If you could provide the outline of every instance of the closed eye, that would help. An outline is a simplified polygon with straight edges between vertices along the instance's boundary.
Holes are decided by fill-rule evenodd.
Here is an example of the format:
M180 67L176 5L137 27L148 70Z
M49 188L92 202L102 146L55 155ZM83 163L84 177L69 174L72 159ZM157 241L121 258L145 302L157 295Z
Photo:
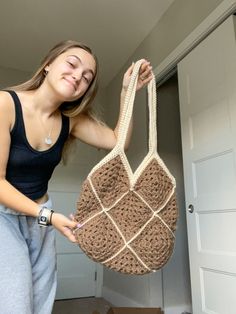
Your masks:
M71 63L73 62L67 61L67 62L73 69L75 66L75 64Z
M87 83L89 84L91 81L91 79L85 76L83 76L83 78L86 82Z

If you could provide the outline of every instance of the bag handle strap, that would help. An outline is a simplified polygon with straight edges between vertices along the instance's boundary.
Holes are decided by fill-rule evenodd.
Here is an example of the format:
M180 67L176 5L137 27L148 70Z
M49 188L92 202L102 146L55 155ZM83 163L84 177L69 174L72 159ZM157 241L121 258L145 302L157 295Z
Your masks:
M126 139L128 130L133 112L133 108L136 92L137 81L138 81L139 70L143 62L144 61L140 60L135 63L128 88L125 96L124 105L121 118L118 132L118 136L117 145L124 149ZM150 82L149 82L147 87L148 93L148 98L149 120L149 152L153 152L153 153L157 151L157 139L156 116L156 104L157 100L156 95L156 84L154 76Z

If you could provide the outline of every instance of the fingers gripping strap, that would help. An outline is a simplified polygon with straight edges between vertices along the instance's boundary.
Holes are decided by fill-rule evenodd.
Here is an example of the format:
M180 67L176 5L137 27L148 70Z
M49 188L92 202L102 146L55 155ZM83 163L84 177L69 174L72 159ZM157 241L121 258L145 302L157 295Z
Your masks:
M118 140L117 145L124 149L126 139L128 130L133 112L133 108L136 91L136 88L139 74L139 70L143 62L141 59L140 61L136 62L133 70L128 88L126 94L121 118L119 126L118 136ZM153 78L148 85L148 98L149 120L149 151L155 152L157 147L156 116L156 92L155 79Z

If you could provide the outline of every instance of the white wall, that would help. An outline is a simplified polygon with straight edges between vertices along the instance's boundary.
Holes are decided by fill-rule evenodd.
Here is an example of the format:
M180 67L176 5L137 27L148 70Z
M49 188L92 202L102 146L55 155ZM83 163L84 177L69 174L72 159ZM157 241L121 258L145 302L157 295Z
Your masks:
M185 216L181 213L179 221L179 228L177 232L177 242L175 252L172 258L163 270L163 282L159 272L153 275L157 277L154 280L146 275L142 277L128 277L110 270L104 269L104 283L103 296L116 305L130 306L139 304L141 306L155 306L158 304L162 306L163 300L167 314L178 314L185 310L189 310L189 304L190 300L189 289L188 258L186 233ZM202 21L224 0L187 0L175 0L174 2L166 13L139 47L129 58L123 68L106 89L106 97L103 101L108 107L108 119L111 125L114 125L118 112L120 88L123 74L127 67L134 61L143 58L150 60L154 68L156 68ZM142 158L145 154L147 145L146 140L147 136L146 127L147 123L146 118L146 109L144 105L145 98L145 94L142 90L139 94L135 104L135 121L133 138L128 153L128 157L133 167L137 166ZM180 204L184 204L184 194L182 186L181 157L177 155L165 148L163 148L162 154L170 169L180 183L178 190Z
M3 89L7 87L21 83L28 79L29 79L30 73L17 70L8 68L3 68L5 67L0 66L0 88Z

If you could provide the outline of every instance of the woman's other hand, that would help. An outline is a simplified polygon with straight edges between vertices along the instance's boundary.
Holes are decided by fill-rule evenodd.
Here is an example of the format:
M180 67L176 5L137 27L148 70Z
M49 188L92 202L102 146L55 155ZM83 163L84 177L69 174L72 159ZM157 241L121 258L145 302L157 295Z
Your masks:
M52 225L63 235L69 239L67 240L69 240L74 243L76 242L76 239L73 233L73 231L77 226L78 223L74 221L59 213L53 213L51 221Z

